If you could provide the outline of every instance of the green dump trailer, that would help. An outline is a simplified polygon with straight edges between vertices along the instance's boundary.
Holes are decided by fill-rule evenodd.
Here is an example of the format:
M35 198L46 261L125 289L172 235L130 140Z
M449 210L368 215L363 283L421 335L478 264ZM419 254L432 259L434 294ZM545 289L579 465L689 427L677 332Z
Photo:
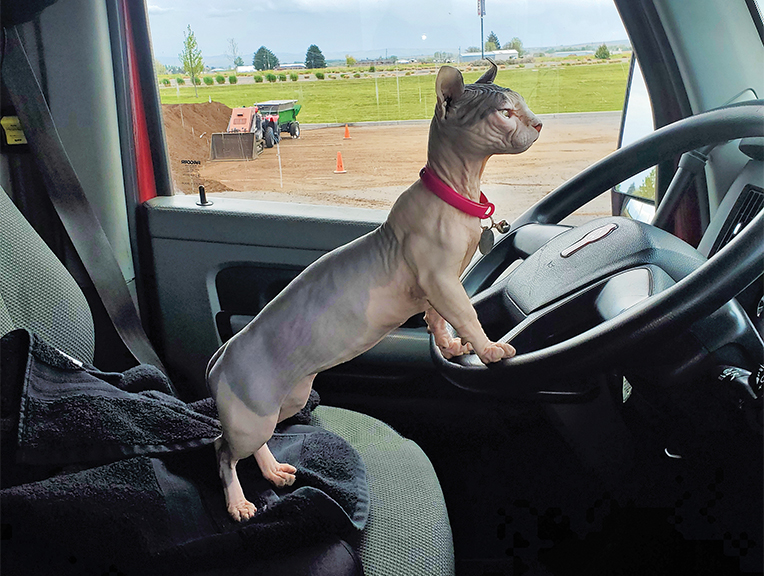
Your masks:
M263 119L263 135L265 147L270 148L280 140L280 134L283 132L289 133L292 138L299 138L300 132L300 128L299 123L296 118L301 108L301 104L297 104L297 100L271 100L257 103L256 106Z

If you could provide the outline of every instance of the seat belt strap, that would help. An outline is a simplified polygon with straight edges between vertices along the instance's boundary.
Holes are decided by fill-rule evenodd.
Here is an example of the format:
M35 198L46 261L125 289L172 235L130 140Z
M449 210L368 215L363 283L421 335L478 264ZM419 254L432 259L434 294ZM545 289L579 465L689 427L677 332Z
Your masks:
M49 107L16 27L5 29L6 44L2 64L2 74L31 148L35 154L51 201L106 310L117 333L129 351L138 362L151 364L167 372L143 328L138 313L111 245L85 193L61 140Z

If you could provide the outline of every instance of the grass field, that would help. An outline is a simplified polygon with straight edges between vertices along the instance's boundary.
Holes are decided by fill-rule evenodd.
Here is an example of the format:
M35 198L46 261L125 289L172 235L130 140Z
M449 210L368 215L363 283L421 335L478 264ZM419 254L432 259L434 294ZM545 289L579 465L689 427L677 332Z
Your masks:
M390 75L356 78L339 78L307 81L303 80L271 83L199 86L197 98L191 86L160 88L160 96L162 104L206 102L211 99L233 108L273 99L296 99L303 105L298 119L303 123L336 123L389 120L427 119L432 116L435 101L434 88L435 78L434 74ZM521 93L535 113L551 113L609 111L622 109L629 67L628 61L578 65L564 65L506 69L498 72L496 83ZM480 75L481 71L469 71L464 73L466 83L474 82Z

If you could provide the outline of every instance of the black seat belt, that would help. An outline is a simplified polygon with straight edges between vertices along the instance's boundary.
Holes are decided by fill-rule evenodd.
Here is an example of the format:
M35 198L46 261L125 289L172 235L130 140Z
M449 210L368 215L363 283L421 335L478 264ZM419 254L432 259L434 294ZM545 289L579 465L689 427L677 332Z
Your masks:
M52 203L108 314L110 320L126 348L139 363L149 363L167 372L143 329L138 313L111 245L85 193L61 140L47 102L16 27L4 29L5 45L2 67L3 78L23 127L29 144L37 159Z

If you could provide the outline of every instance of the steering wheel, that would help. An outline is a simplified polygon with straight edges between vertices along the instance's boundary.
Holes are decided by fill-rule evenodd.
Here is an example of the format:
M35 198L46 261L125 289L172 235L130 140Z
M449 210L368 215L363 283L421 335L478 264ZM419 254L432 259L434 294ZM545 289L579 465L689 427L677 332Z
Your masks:
M513 343L518 355L486 366L473 354L445 359L431 337L429 350L437 368L448 380L460 387L479 392L512 397L579 396L587 393L583 375L607 371L625 358L649 357L650 350L662 345L729 302L764 272L764 210L727 245L708 260L683 241L657 227L620 217L598 218L574 229L557 225L562 219L610 187L664 160L694 149L739 138L764 135L764 100L756 100L703 113L670 124L604 158L561 186L521 215L489 254L479 259L464 273L463 282L490 339ZM501 280L495 282L518 257L525 259Z

